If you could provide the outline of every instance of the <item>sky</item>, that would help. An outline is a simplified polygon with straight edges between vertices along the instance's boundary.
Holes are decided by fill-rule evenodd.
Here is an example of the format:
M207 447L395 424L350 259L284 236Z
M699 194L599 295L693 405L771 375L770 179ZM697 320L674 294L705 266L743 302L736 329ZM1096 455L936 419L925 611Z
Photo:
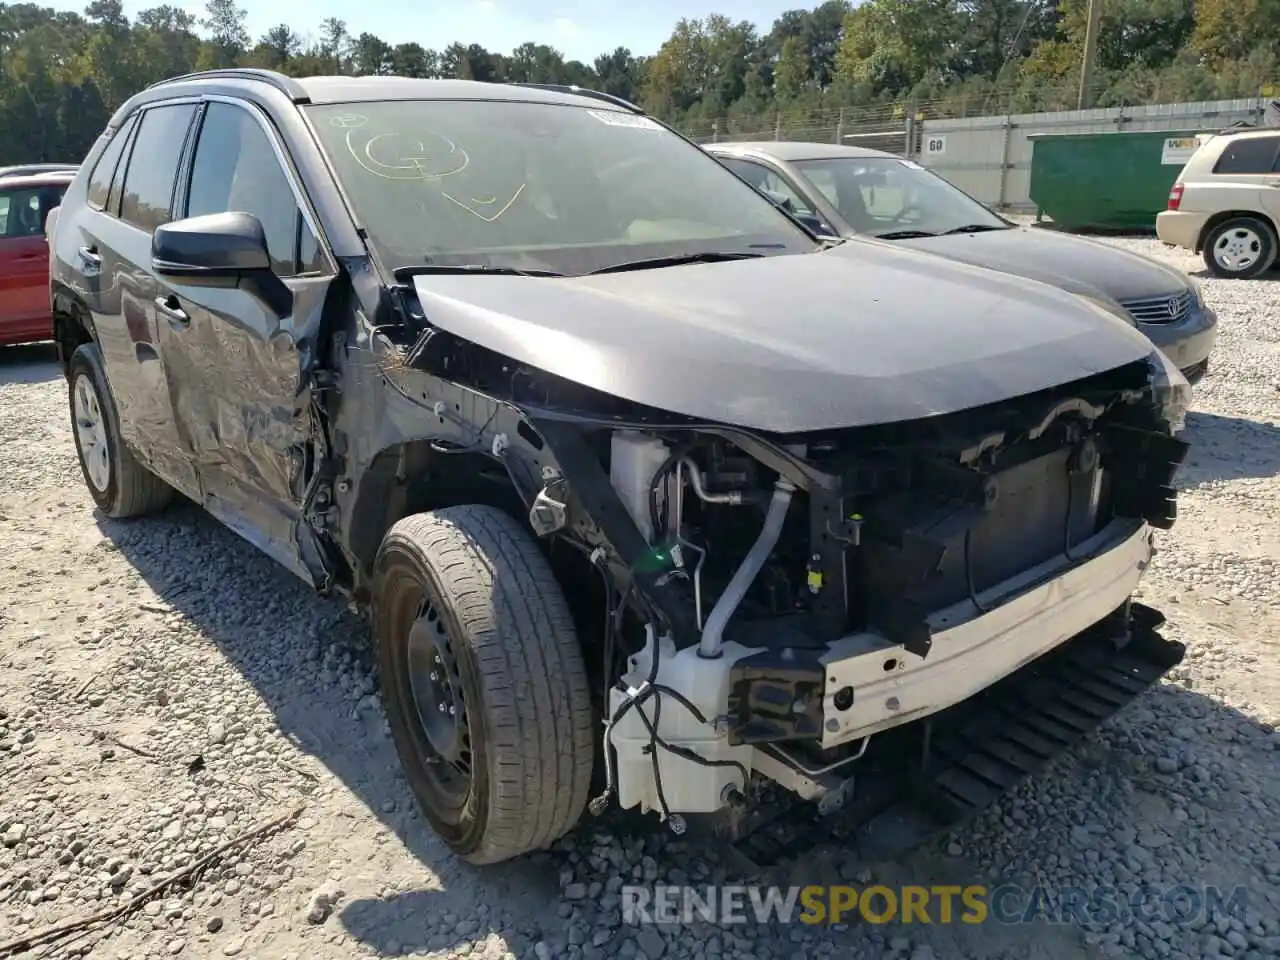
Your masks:
M355 5L347 0L311 0L301 5L285 0L240 0L240 6L248 11L248 27L254 41L274 24L287 23L305 39L317 38L319 22L331 16L345 20L352 35L368 31L393 44L412 40L437 51L455 41L479 44L493 51L506 53L525 41L549 44L569 58L590 63L595 56L624 45L637 55L654 54L680 18L700 18L715 12L755 23L763 34L783 10L815 6L818 0L721 0L717 3L704 0L451 0L434 5L412 0L369 0ZM124 0L125 13L131 16L164 0ZM169 0L199 15L204 10L200 0ZM62 1L53 6L79 10L84 4Z

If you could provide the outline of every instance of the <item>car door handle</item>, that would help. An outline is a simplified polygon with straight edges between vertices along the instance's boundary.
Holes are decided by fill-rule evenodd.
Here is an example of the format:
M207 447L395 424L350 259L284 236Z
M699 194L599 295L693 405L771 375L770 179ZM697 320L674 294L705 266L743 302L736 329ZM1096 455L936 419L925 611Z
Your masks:
M78 254L83 263L88 267L93 268L101 267L102 259L95 247L82 246L78 250Z
M176 296L170 295L157 297L154 302L157 309L169 322L172 327L187 327L190 322L190 316L182 309Z

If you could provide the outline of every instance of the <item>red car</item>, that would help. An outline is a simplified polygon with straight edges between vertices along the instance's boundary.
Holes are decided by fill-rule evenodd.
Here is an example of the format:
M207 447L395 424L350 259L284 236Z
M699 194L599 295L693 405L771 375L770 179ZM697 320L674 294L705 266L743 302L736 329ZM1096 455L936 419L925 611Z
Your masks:
M64 170L0 178L0 346L4 346L52 339L48 254L45 225L49 212L59 205L65 191L75 175L75 170Z

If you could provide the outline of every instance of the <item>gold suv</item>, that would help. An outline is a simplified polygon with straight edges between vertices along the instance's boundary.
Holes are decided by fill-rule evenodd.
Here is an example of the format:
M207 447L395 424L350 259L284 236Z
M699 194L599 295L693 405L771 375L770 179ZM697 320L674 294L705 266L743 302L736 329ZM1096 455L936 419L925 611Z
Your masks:
M1280 130L1252 130L1229 132L1206 138L1184 167L1170 191L1167 209L1156 216L1157 237L1165 244L1201 253L1210 271L1218 277L1247 278L1258 276L1272 267L1277 253L1277 224L1280 220Z

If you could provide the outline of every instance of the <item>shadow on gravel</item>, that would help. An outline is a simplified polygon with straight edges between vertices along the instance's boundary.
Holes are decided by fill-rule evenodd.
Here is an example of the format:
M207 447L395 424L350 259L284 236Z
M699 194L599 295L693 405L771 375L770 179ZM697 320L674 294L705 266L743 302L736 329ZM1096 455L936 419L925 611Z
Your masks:
M95 522L165 603L216 643L223 656L255 690L272 714L279 731L299 749L319 761L412 856L431 870L442 888L397 899L350 903L341 915L350 935L369 945L400 943L406 951L424 949L431 928L445 913L476 922L478 903L517 916L545 916L549 923L561 922L547 908L558 898L558 871L550 856L532 857L491 871L477 871L453 857L418 816L380 712L369 709L369 697L377 697L368 626L339 601L319 598L303 583L187 501L183 501L154 517L122 523L95 514ZM307 815L319 821L310 842L327 844L326 858L346 862L352 874L376 868L371 852L380 854L379 837L363 823L353 829L341 817L330 821L324 797L312 797ZM316 785L298 773L276 767L270 775L304 796L315 793ZM484 922L466 935L449 930L439 945L452 946L486 935ZM197 743L211 770L228 767L217 746ZM365 845L356 850L353 834Z
M1260 284L1266 285L1271 283L1280 282L1280 266L1275 266L1261 275L1252 278L1232 281L1228 278L1218 278L1205 266L1187 271L1188 275L1201 280L1207 280L1238 283L1243 285Z
M0 386L14 384L35 384L56 380L63 375L57 364L56 351L52 342L28 345L5 347L0 347Z
M587 817L563 850L479 871L453 858L419 818L379 712L367 708L375 691L367 625L337 601L322 599L195 506L184 502L157 517L124 523L96 517L99 526L168 606L201 630L265 702L282 734L326 768L367 810L370 821L346 821L322 795L313 796L308 814L318 821L307 846L324 843L322 857L348 876L377 877L395 851L384 850L369 825L375 821L434 873L437 883L342 903L336 918L348 935L378 955L452 950L497 932L517 957L533 957L535 943L545 939L553 956L574 955L590 960L616 956L624 940L653 938L636 927L619 926L618 902L593 881L692 883L699 888L726 880L710 847L680 842L648 820L638 827L630 816ZM968 856L986 850L1006 869L1001 878L1030 885L1046 850L1081 860L1070 873L1099 883L1140 881L1158 845L1191 832L1210 836L1207 819L1242 778L1274 785L1273 755L1252 752L1253 739L1266 736L1251 720L1208 697L1166 685L1121 714L1120 727L1088 742L979 823L956 834L964 854L944 857L945 837L903 863L875 869L877 882L921 884L998 882ZM1081 960L1095 955L1073 924L938 925L836 931L803 926L720 930L723 939L760 957L793 956L804 944L848 942L841 950L882 952L889 938L905 934L934 944L935 955L986 958L1033 955L1041 960ZM793 871L791 883L866 883L865 867L837 850L803 860ZM1210 757L1190 743L1196 730L1213 730L1216 744L1249 744L1242 757ZM308 776L276 766L269 773L306 796L317 792ZM1223 874L1201 878L1224 887L1240 883L1239 865L1205 866ZM213 745L201 745L211 771L238 763ZM621 870L595 858L610 847L626 854ZM1091 837L1093 859L1085 862L1082 837ZM698 934L676 932L676 941L698 943ZM1198 414L1197 430L1213 429L1213 420ZM595 934L610 927L616 932L597 941ZM1280 824L1253 823L1265 833ZM501 957L477 948L471 956Z
M1280 475L1280 427L1254 420L1203 412L1193 412L1188 415L1184 438L1192 445L1178 475L1178 482L1183 487L1207 482L1246 478L1265 478Z

